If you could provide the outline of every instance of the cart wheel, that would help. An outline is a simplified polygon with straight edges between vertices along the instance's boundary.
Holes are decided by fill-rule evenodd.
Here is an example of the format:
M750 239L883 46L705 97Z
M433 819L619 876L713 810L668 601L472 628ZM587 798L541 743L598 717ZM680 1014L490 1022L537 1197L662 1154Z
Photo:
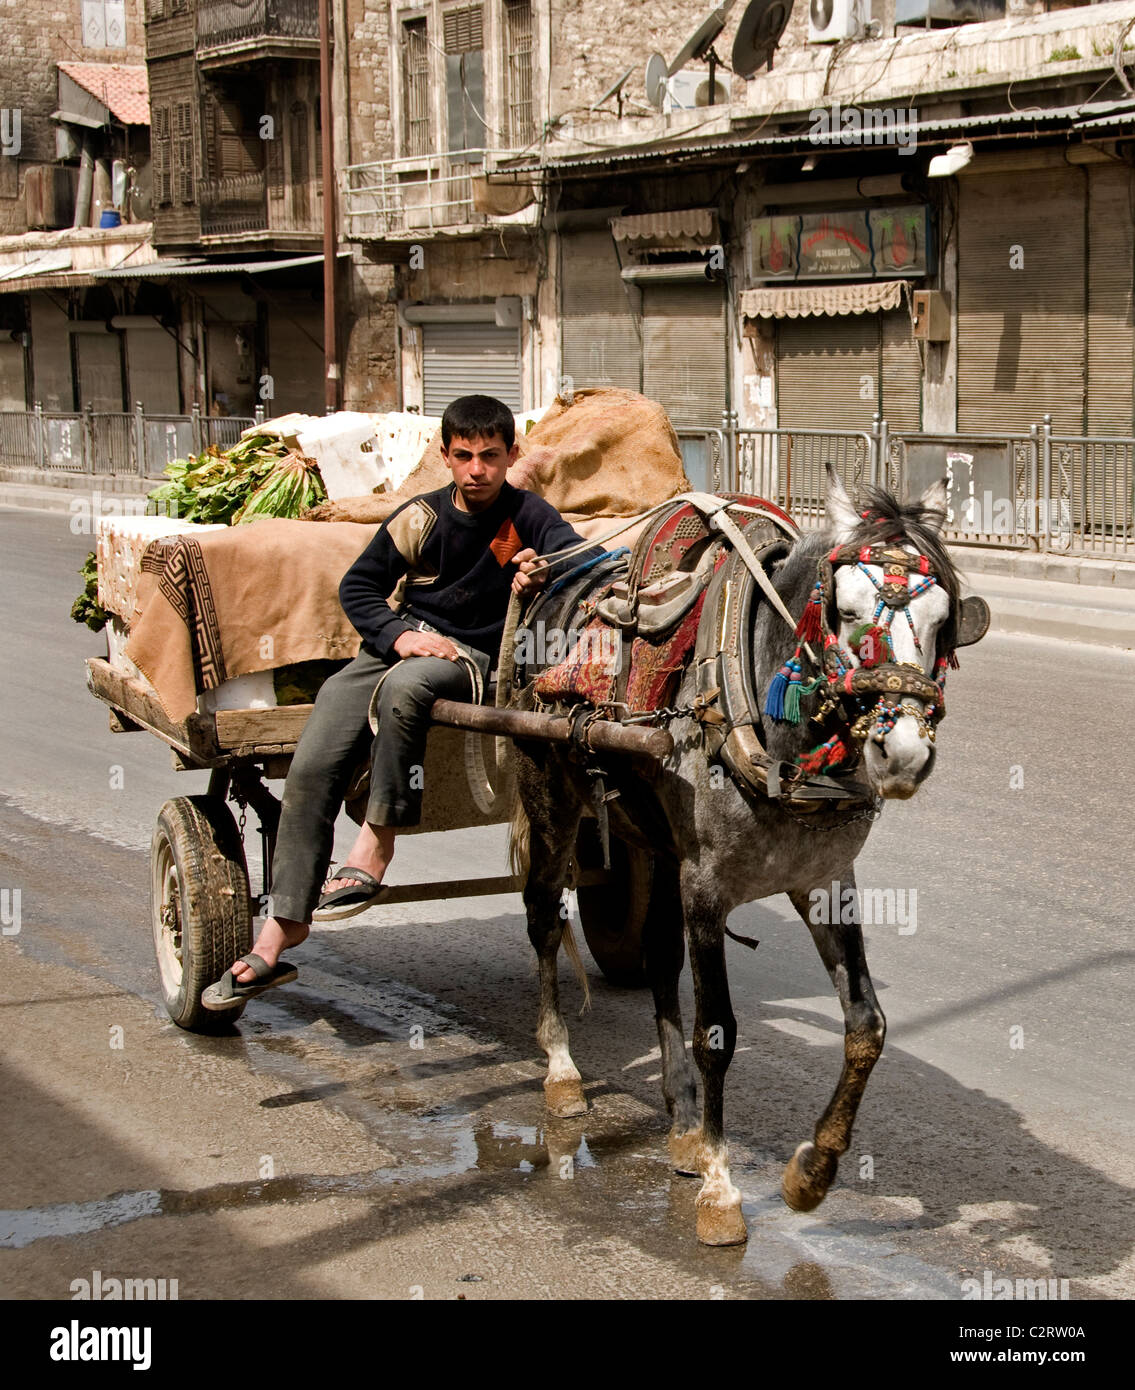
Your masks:
M248 877L243 847L233 817L220 796L196 795L168 800L159 814L151 846L151 908L153 932L163 998L171 1019L182 1028L202 1033L225 1031L243 1012L244 1004L223 1013L206 1010L200 1002L201 992L252 946L252 926Z
M649 907L653 874L653 855L612 836L610 840L611 878L606 883L580 887L577 891L580 919L585 940L604 977L612 984L627 988L643 988L647 983L643 962L643 929ZM596 821L586 819L581 822L577 838L576 853L580 869L601 869L602 851Z

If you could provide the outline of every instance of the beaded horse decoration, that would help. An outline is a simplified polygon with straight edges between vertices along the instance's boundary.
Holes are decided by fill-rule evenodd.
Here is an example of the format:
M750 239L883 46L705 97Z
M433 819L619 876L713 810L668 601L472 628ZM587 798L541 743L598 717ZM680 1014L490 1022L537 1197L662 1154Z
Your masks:
M946 582L929 556L900 546L895 539L870 544L837 546L818 560L815 584L795 630L797 648L771 681L763 710L771 718L796 725L803 721L801 701L818 694L820 704L810 719L826 737L795 760L803 775L853 769L868 740L882 744L900 716L911 715L916 719L920 735L934 743L936 726L945 713L944 687L947 669L957 667L955 631L940 633L937 658L929 675L910 604L936 585ZM835 571L842 565L855 565L875 589L876 599L871 620L857 624L842 642L835 622ZM892 628L897 618L908 626L920 662L896 662ZM886 526L886 516L863 511L863 520ZM881 583L872 568L882 569Z

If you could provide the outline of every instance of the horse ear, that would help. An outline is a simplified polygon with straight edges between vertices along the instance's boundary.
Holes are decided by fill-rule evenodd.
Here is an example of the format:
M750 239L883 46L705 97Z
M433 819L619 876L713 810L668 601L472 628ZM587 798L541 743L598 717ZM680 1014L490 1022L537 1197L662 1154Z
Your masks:
M943 477L930 486L922 495L919 500L919 506L938 515L927 520L933 529L940 532L946 520L948 500L948 478Z
M825 503L827 519L833 531L833 538L836 543L843 544L848 540L860 521L853 504L843 484L832 466L829 462L826 466L827 480L826 499Z

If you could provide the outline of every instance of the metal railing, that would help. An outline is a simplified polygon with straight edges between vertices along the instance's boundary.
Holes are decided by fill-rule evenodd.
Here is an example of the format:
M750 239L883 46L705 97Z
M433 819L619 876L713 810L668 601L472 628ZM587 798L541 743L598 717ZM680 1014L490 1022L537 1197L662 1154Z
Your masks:
M458 226L488 224L491 214L478 208L474 179L482 179L494 161L511 157L514 152L502 150L471 149L430 156L421 156L347 166L342 172L348 237L409 235Z
M756 493L783 506L804 526L820 524L829 461L849 490L877 482L904 499L916 496L942 477L948 480L948 511L944 535L950 543L1135 559L1135 437L1055 435L1048 414L1025 434L890 432L886 421L876 416L870 430L740 429L727 414L723 434L723 464L720 470L726 489Z
M317 0L198 0L196 16L198 49L203 51L261 37L281 37L319 41Z
M242 431L265 418L261 407L255 417L209 417L196 409L189 415L147 414L140 405L132 412L48 412L37 406L33 411L0 411L0 466L79 474L128 475L158 479L170 462L200 453L212 444L224 450L237 442Z

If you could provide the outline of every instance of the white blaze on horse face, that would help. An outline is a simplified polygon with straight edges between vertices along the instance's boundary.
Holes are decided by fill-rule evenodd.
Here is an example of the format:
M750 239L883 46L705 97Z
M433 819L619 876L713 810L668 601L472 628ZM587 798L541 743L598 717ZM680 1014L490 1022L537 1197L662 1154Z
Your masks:
M863 751L869 775L882 796L904 799L913 795L931 757L932 745L920 730L918 720L911 716L900 716L885 738L883 748L869 739ZM937 584L932 584L912 599L906 612L894 609L889 628L895 662L910 662L932 676L936 654L936 636L950 608L947 593ZM866 573L856 565L843 565L834 572L834 587L839 616L839 638L846 649L853 629L863 623L874 623L879 594L875 586L884 582L881 566L865 565ZM908 695L903 701L923 710L925 704ZM922 649L920 654L911 629L911 620ZM878 622L885 627L888 614L885 609ZM918 577L912 572L911 580L918 588ZM853 664L860 665L859 659L852 653Z

